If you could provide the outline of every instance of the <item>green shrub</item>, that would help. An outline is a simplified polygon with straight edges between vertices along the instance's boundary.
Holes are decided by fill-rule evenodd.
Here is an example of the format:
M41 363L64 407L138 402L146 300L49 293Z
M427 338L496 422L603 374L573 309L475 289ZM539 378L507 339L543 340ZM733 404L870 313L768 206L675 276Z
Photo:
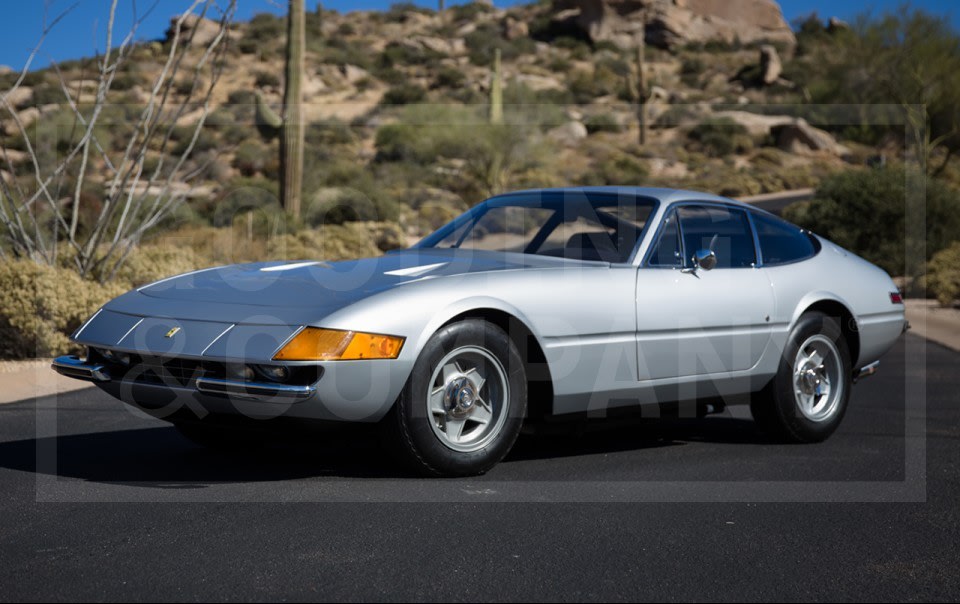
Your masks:
M906 176L903 166L894 166L881 169L857 170L839 173L824 179L818 188L814 200L792 205L785 209L784 215L787 219L822 235L874 263L893 275L920 275L926 270L926 262L935 254L960 238L960 193L936 179L928 178L926 182L926 197L916 200L916 193L907 199ZM907 235L907 203L925 203L925 232ZM914 182L921 177L911 176Z
M266 146L258 142L249 140L240 144L236 150L232 165L239 170L242 175L246 177L252 177L257 173L262 171L268 157L268 151Z
M630 155L619 153L613 153L595 164L592 169L580 180L582 185L593 186L613 185L622 186L642 186L649 179L649 170L643 161Z
M399 207L397 203L377 190L359 181L356 187L328 187L319 189L308 199L303 212L304 222L311 226L337 225L356 221L396 221L399 217Z
M745 126L737 123L733 119L725 118L710 118L693 127L688 133L688 137L692 142L691 146L713 157L721 157L736 153L744 153L753 149L753 142Z
M418 84L406 83L396 85L387 90L380 102L385 105L402 105L421 102L426 96L426 90Z
M117 272L116 279L118 283L129 284L133 287L138 287L157 280L197 269L200 265L200 260L191 248L187 247L169 246L145 245L135 250Z
M449 66L442 66L436 74L433 85L434 88L452 88L457 89L463 87L466 82L466 75L461 69Z
M69 342L68 335L75 330L105 302L125 291L126 287L118 284L103 285L81 278L74 270L38 264L28 260L0 261L0 356L7 358L47 357L65 353L77 348Z
M590 134L601 132L621 132L625 129L618 119L613 115L609 113L603 113L590 116L584 120L584 124Z
M522 37L512 40L504 38L501 26L491 23L487 23L479 26L472 32L466 35L464 39L468 52L469 59L473 64L481 66L492 65L496 49L500 50L502 60L511 61L521 56L535 53L536 49L535 41L528 37Z
M281 79L276 73L264 71L258 71L255 75L255 85L260 88L265 87L279 87L281 83Z
M453 16L453 21L470 21L475 20L479 15L495 10L491 5L476 1L452 6L449 9Z
M312 259L334 261L379 256L380 252L368 227L362 224L349 224L345 225L326 225L317 229L305 229L295 233L272 238L268 241L267 252L269 256L279 259Z
M216 201L216 205L212 213L212 222L214 226L228 226L232 224L236 216L246 212L260 210L269 211L280 208L277 182L261 178L241 178L233 181L223 190Z
M333 145L347 144L355 141L354 133L348 125L338 120L334 119L324 122L314 122L307 125L305 131L305 144L307 148L314 152L320 149Z
M934 295L941 305L950 307L960 296L960 241L955 241L947 247L934 254L927 266L926 282L929 293Z

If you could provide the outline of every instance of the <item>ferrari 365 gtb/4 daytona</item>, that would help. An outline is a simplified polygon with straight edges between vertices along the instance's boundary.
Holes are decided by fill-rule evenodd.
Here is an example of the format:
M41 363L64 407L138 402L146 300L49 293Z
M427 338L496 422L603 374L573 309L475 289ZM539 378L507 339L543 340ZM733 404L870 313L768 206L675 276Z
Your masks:
M250 434L237 420L264 426L288 419L380 423L403 458L428 476L470 475L487 471L508 453L523 426L552 418L605 415L611 409L692 402L694 410L746 402L764 431L794 443L821 441L835 431L845 412L854 381L872 373L906 326L900 293L884 271L827 240L748 205L709 194L668 189L603 187L523 191L501 195L479 204L409 249L374 258L332 263L315 260L234 265L196 271L146 285L108 302L71 336L87 354L57 358L52 365L61 374L90 381L126 403L172 423L192 440L213 446L237 443Z

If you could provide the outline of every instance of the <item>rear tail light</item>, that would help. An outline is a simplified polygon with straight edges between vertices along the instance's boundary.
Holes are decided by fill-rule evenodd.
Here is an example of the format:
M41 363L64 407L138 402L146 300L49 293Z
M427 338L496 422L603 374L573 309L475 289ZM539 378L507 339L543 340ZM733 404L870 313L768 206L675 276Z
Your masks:
M901 292L890 292L890 299L891 303L896 304L903 304L903 298Z

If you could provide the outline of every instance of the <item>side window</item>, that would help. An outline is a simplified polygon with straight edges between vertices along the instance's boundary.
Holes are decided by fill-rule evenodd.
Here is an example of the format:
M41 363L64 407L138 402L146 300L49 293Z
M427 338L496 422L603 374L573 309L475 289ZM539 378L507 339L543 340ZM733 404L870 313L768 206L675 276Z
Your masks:
M683 262L676 211L672 211L665 220L657 241L649 257L648 265L660 267L683 267Z
M813 256L816 250L810 238L798 227L775 217L762 214L754 213L752 217L756 228L764 266L782 264L798 261Z
M720 206L702 205L681 206L678 210L686 255L691 256L699 249L712 249L717 255L717 268L741 268L754 266L756 262L755 246L747 215L744 211Z

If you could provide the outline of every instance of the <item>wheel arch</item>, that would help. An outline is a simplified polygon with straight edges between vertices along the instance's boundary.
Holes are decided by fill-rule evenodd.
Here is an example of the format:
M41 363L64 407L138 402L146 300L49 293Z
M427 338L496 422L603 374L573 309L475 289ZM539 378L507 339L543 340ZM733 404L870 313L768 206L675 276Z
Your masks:
M476 319L488 322L502 329L516 346L524 365L526 372L528 387L528 417L537 420L552 413L553 405L553 381L543 348L536 336L527 324L515 315L498 308L480 307L464 311L448 319L441 327L464 320Z
M829 298L824 298L808 304L798 313L794 323L805 313L813 311L818 311L830 316L837 317L840 323L841 331L849 349L852 363L856 366L860 356L860 339L857 321L854 315L847 305L837 299Z

